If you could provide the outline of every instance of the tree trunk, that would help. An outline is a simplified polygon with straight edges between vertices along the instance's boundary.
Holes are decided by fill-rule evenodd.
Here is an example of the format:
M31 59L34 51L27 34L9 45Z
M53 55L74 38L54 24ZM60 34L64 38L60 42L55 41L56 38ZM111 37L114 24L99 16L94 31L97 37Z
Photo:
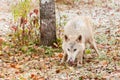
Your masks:
M54 0L40 0L41 2L40 6L41 4L40 9L40 25L41 39L41 45L47 45L48 46L53 45L53 44L56 40L56 25L55 10L55 4Z

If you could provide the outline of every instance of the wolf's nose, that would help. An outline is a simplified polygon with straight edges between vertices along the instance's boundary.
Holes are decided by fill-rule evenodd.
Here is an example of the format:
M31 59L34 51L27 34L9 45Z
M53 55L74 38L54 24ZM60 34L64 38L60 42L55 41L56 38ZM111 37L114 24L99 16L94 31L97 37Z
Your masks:
M73 62L72 58L69 59L69 64L72 65L74 64L74 60Z
M73 62L72 57L71 59L70 57L69 62Z

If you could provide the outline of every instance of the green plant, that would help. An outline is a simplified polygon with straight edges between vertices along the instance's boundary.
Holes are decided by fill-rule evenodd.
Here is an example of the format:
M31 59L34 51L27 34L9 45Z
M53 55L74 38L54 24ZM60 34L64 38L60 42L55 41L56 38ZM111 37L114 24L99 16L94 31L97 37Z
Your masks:
M23 0L25 1L20 0L22 1L17 4L12 6L12 11L14 18L15 21L19 20L17 19L20 18L22 15L23 18L27 18L28 13L30 12L31 6L30 7L31 0Z
M54 49L52 47L42 46L40 47L45 49L45 54L49 56L52 56L54 52Z
M31 6L30 7L31 0L26 0L19 2L18 5L12 6L12 11L14 16L15 24L16 25L13 25L9 28L11 28L11 32L8 36L8 39L7 43L3 44L5 46L9 46L9 47L12 51L13 52L17 52L22 51L24 53L30 53L36 51L35 46L38 46L40 43L40 38L39 29L40 27L38 13L38 9L34 9L34 10L30 12Z

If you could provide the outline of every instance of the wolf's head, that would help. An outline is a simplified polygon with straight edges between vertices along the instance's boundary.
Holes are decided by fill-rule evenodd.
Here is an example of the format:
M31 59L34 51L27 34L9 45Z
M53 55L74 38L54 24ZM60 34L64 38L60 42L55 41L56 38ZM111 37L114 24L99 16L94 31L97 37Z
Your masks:
M67 58L67 62L74 63L75 59L76 61L77 55L81 53L82 50L83 52L84 46L82 40L83 40L82 37L82 35L80 35L76 37L68 37L66 34L64 37L64 41L62 46L64 51L68 56Z

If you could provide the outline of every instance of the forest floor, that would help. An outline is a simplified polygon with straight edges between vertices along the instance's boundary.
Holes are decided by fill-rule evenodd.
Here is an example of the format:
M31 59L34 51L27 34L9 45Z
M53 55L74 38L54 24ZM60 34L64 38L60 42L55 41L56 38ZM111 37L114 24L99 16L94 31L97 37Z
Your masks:
M42 55L33 53L34 54L25 54L21 53L13 54L5 54L0 51L0 80L119 80L120 78L120 6L120 1L118 0L112 2L108 0L108 2L104 2L104 0L102 0L97 2L88 4L87 2L81 3L78 2L69 4L68 5L62 4L57 3L56 6L57 28L57 36L60 37L62 36L62 31L63 27L66 23L69 20L76 15L84 15L91 16L93 20L95 27L95 37L97 44L97 46L101 55L99 57L94 55L95 54L92 50L89 54L85 54L84 62L82 67L81 68L73 67L69 66L66 64L61 65L60 62L62 55L62 51L61 53L57 52L54 52L54 55L50 57L51 56L45 56L44 59ZM0 3L0 34L2 37L0 37L0 42L1 42L4 34L4 37L9 30L9 26L11 26L13 19L12 12L11 14L10 4L11 6L10 0L2 0ZM5 46L4 50L9 52L9 48ZM41 54L42 52L42 48L40 52Z

